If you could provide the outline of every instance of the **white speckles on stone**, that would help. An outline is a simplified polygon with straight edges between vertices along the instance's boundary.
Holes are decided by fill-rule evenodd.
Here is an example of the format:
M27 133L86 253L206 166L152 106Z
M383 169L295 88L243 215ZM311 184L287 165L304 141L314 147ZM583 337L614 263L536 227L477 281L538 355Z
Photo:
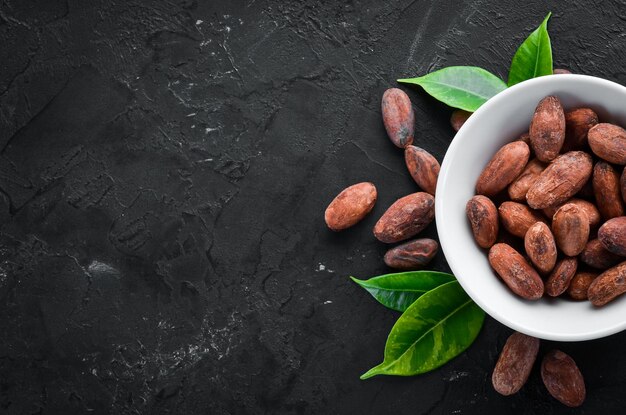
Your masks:
M115 268L105 263L95 260L94 260L87 266L87 271L93 276L100 276L104 277L111 276L115 276L119 275L119 271ZM1 279L1 273L0 275L0 281Z
M461 372L452 372L448 378L446 380L451 382L456 381L457 381L462 378L467 377L470 375L469 372L459 371Z
M335 271L331 269L326 267L326 265L319 263L317 268L316 271L317 272L325 272L323 271L330 273L334 273Z

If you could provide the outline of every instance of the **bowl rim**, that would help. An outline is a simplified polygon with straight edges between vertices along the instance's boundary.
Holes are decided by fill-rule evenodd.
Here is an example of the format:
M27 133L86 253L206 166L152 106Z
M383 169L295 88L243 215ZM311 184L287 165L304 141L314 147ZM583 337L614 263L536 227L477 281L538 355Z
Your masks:
M579 333L553 333L548 331L540 330L520 324L501 315L496 308L485 302L481 296L476 294L476 290L465 279L456 277L462 287L474 302L489 315L499 322L510 328L528 335L543 339L557 341L583 341L601 338L617 333L626 329L626 315L622 323L595 330L589 330ZM626 96L626 87L610 80L587 75L575 74L559 74L539 77L524 81L508 88L491 98L474 113L479 115L489 111L507 99L509 95L514 94L519 90L538 84L548 84L557 79L574 79L606 86L619 90ZM461 274L466 265L462 264L462 256L446 255L446 247L450 248L453 244L451 240L453 236L444 232L443 218L445 197L435 197L435 214L437 231L441 247L450 268L455 276ZM436 190L437 195L444 194L444 187L451 170L451 159L453 155L466 139L465 131L471 130L473 125L479 117L470 117L455 135L446 152L440 170Z

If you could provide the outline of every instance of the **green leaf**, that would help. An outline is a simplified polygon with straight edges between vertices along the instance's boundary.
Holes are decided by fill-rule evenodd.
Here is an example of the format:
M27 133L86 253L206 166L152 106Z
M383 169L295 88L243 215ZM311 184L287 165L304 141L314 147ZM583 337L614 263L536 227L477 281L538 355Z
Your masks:
M472 112L476 110L490 98L508 87L500 78L481 68L468 66L454 66L442 69L417 78L399 79L398 82L403 83L420 85L425 91L438 100L452 107Z
M550 38L547 29L547 24L551 15L551 11L545 18L539 27L533 32L528 37L520 46L513 57L509 72L508 83L508 87L526 80L541 76L553 74L553 64Z
M456 280L433 289L416 300L401 316L392 329L386 343L383 362L362 375L360 379L366 379L376 375L389 375L408 376L427 372L441 366L467 349L476 338L482 326L485 314L468 296Z
M385 306L391 309L402 312L406 310L415 300L427 292L445 283L456 280L453 275L441 272L431 271L412 271L382 275L368 280L360 280L350 276L351 279L365 289L377 300Z

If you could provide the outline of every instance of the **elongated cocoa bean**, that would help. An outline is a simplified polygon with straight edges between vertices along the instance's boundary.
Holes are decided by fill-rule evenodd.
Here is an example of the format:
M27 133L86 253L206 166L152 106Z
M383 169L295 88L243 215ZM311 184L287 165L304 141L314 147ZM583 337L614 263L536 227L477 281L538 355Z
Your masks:
M542 297L544 290L544 286L543 282L537 273L529 263L514 249L508 245L503 243L498 243L491 247L488 258L491 266L513 292L524 299L533 300L537 300Z
M589 299L594 306L602 306L613 300L626 292L626 261L625 261L599 275L590 285L587 292Z
M541 376L544 384L551 395L566 406L575 407L581 406L586 397L586 390L583 376L573 359L566 354L558 350L552 350L545 355L542 361L541 368Z
M431 239L425 238L411 241L390 249L384 256L384 261L386 265L392 268L403 270L415 270L420 269L429 263L437 253L438 249L438 243Z
M405 150L405 162L409 172L414 180L422 190L429 193L434 196L435 193L440 166L436 158L426 151L416 146L408 145Z
M585 184L590 177L592 172L592 158L587 154L580 151L570 151L556 158L541 174L527 192L526 198L529 206L534 209L544 209L564 202L576 194Z
M559 261L556 265L545 284L546 293L550 296L555 297L564 293L568 288L577 270L578 262L575 257L566 257Z
M389 88L383 95L381 105L383 120L387 133L391 141L399 148L403 148L413 143L415 123L414 114L410 100L407 94L399 88Z
M540 161L549 162L557 157L564 142L566 126L564 110L558 98L554 96L548 96L540 101L537 106L531 122L529 130L531 146L536 156Z
M476 184L476 193L487 196L493 196L503 190L522 172L528 161L530 153L528 145L520 141L515 141L504 146L497 152L489 162L479 177Z
M624 208L622 202L620 184L620 179L619 175L611 165L605 162L601 161L594 166L592 180L596 203L599 210L605 220L624 215Z
M373 208L377 199L377 193L376 188L372 183L366 182L362 182L351 186L345 189L336 196L334 200L330 203L325 212L325 220L328 227L334 231L339 231L351 227L363 219Z
M492 383L496 391L501 394L506 396L511 395L519 391L526 382L536 359L540 344L539 339L515 331L507 340L502 350L495 367L492 376Z
M412 237L416 235L432 222L434 218L434 199L432 195L424 192L419 192L403 197L392 204L379 220L376 224L373 231L376 238L382 242L389 243L395 243Z
M497 238L499 226L498 222L498 212L495 206L491 200L485 196L480 195L476 195L469 200L466 206L466 213L470 222L475 240L481 248L489 248L494 244Z

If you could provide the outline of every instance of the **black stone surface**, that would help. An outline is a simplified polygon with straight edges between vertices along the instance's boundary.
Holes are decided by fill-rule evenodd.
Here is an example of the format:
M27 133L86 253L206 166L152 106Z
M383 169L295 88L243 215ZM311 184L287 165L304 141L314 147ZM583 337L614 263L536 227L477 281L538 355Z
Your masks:
M551 30L556 65L626 84L624 65L626 11L624 2L553 1L369 0L340 2L313 0L143 1L3 0L0 11L0 414L259 414L298 413L501 414L621 413L626 404L626 334L591 342L557 345L576 359L587 381L588 399L580 410L567 410L546 393L536 369L520 394L506 398L495 394L489 382L495 359L510 330L489 318L477 341L466 353L440 369L419 377L358 380L358 376L381 360L385 338L398 314L383 308L347 279L348 274L367 278L387 271L381 260L386 247L372 238L371 227L389 204L417 188L405 170L401 153L386 139L379 111L381 93L398 79L450 65L480 65L504 77L517 44L552 10ZM368 179L380 190L375 211L357 227L335 235L324 227L323 210L336 193L348 185ZM417 143L441 160L454 134L448 123L451 110L416 90L409 90L417 116ZM432 268L448 269L440 253ZM435 236L433 225L424 234Z

